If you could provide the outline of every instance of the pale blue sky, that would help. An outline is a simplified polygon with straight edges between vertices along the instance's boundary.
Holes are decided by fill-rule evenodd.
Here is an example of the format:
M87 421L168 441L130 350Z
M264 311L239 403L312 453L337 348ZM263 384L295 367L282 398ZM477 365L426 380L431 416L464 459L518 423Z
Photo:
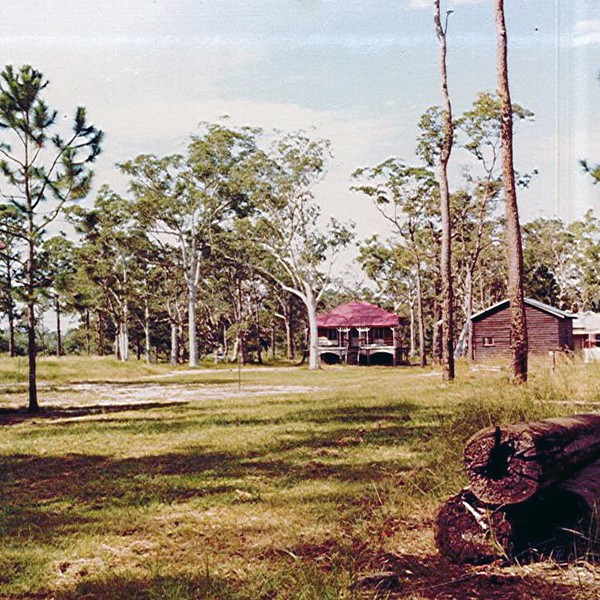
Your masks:
M5 9L0 42L1 64L31 63L52 81L47 93L51 104L70 114L78 103L86 106L92 121L107 132L104 152L97 166L96 184L107 182L124 191L125 187L113 164L142 152L169 153L181 150L198 123L229 115L232 123L293 130L302 128L331 139L335 156L328 176L317 191L325 213L357 221L361 237L383 226L366 200L349 191L349 175L356 167L372 165L393 155L413 162L417 119L432 104L440 103L437 42L433 31L431 0L61 0L22 0ZM600 128L595 113L600 101L600 9L596 0L511 0L506 3L510 49L510 71L513 99L536 113L535 122L520 128L517 138L517 168L523 171L537 168L541 174L519 198L524 220L540 216L580 217L586 208L597 208L600 194L579 170L578 158L600 162ZM455 10L450 19L449 44L450 87L456 114L467 108L478 91L495 89L495 38L492 0L455 0L444 5ZM466 158L456 151L453 172L458 173Z

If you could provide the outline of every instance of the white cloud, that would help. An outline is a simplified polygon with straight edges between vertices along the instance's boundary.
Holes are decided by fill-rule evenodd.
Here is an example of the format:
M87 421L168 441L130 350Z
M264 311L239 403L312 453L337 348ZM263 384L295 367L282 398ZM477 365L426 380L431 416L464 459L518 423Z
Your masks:
M600 19L592 19L582 20L576 23L574 29L573 45L577 46L596 45L600 45Z
M432 0L410 0L408 6L409 9L412 9L416 10L428 8L432 7L433 3Z
M305 130L311 137L330 139L334 156L330 162L327 175L315 190L325 217L333 216L343 221L350 220L357 222L357 235L361 237L373 232L373 219L378 219L368 200L358 198L350 190L350 175L357 167L375 164L393 154L398 133L393 125L383 119L369 118L343 110L314 110L296 104L228 99L213 96L195 99L156 98L130 107L127 112L113 114L109 125L105 160L97 169L98 183L106 180L124 191L124 182L112 166L112 162L124 160L142 152L169 153L183 151L188 135L196 130L201 121L215 122L225 115L229 125L248 125L261 127L268 133L272 128L287 131Z
M433 7L433 0L409 0L408 8L415 10L425 9L429 9ZM449 9L462 5L468 5L483 4L489 0L450 0L447 7Z

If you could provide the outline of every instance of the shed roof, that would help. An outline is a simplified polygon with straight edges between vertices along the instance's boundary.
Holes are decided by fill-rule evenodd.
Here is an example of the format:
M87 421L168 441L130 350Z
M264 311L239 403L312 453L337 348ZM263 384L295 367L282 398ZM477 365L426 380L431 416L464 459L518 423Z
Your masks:
M573 330L574 334L600 333L600 314L590 311L586 311L584 312L576 313L573 323Z
M339 306L333 310L320 314L317 318L318 327L396 327L399 323L399 317L396 315L368 302L358 301L354 301Z
M575 319L574 315L561 310L539 301L529 298L525 298L524 301L526 306L532 307L556 317L560 319ZM506 299L484 310L477 313L471 317L471 321L478 321L483 319L510 306L510 301Z

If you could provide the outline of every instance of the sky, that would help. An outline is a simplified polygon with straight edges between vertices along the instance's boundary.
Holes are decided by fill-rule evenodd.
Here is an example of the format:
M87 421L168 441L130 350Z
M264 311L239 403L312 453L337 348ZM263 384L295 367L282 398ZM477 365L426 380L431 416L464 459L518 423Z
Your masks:
M350 174L358 167L372 166L394 155L412 164L419 117L429 106L441 103L438 57L431 0L59 0L22 0L4 5L0 41L0 64L31 64L50 80L46 96L49 104L69 120L78 104L86 107L89 119L106 133L103 152L96 165L95 186L106 182L125 194L128 185L114 165L142 153L168 154L183 151L190 136L202 122L213 122L227 115L229 124L306 131L312 136L330 139L334 155L316 194L324 214L355 221L358 239L386 229L369 200L350 190ZM520 125L515 138L516 168L523 173L537 168L539 174L519 197L522 220L557 216L566 221L578 218L588 209L599 210L600 191L581 170L578 160L600 161L600 125L595 111L600 101L600 6L597 0L510 0L506 5L509 46L509 74L513 101L535 112L534 122ZM442 0L442 10L450 10L448 37L449 84L455 115L467 110L478 92L496 89L495 34L492 0ZM467 158L459 150L453 154L453 187Z

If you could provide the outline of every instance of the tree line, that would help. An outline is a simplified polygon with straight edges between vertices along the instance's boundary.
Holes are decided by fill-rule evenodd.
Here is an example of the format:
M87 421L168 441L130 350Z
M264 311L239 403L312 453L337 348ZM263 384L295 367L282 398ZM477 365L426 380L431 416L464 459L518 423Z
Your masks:
M447 16L443 25L438 0L434 4L434 28L439 40L443 105L430 107L420 119L414 164L392 157L376 165L356 168L351 186L362 202L370 202L389 224L390 236L375 236L358 243L358 262L371 285L354 287L336 276L334 264L341 251L353 242L353 224L325 219L313 190L325 175L332 150L327 140L309 138L303 131L290 133L207 123L191 136L185 152L161 156L142 154L116 166L129 182L126 195L101 185L90 206L76 203L91 192L92 164L102 149L103 132L87 122L85 108L78 107L68 130L42 97L49 82L32 66L6 67L0 74L0 169L4 178L0 208L0 261L1 307L7 325L3 343L8 354L27 353L29 368L29 410L37 410L36 357L38 352L108 354L127 361L132 351L140 358L198 365L201 357L247 362L278 354L292 361L300 351L311 368L318 368L317 311L347 299L370 299L405 316L407 345L423 366L431 358L443 364L445 377L452 380L454 351L468 357L472 352L471 315L510 294L511 286L520 285L522 293L568 310L598 309L600 293L595 265L600 253L600 225L592 213L568 225L557 219L539 219L521 228L510 211L500 214L500 201L507 198L507 172L513 173L513 203L518 186L527 187L537 171L518 172L504 160L514 121L526 123L534 119L531 111L511 102L508 94L481 92L462 115L452 113L446 67ZM462 172L452 192L447 181L452 150L462 155ZM58 217L68 222L76 237L49 233ZM56 318L55 333L49 336L42 316L51 309ZM527 376L521 348L515 355L515 373ZM64 315L80 323L63 336ZM505 238L516 225L523 242ZM521 282L511 281L510 270L519 267ZM499 55L506 50L506 40L499 36ZM597 180L596 167L581 164ZM505 260L518 245L517 258Z
M25 318L29 369L29 410L38 410L35 367L44 310L50 302L57 316L56 351L59 356L64 349L59 318L66 313L80 314L86 351L103 354L111 347L120 359L127 360L133 335L149 361L154 347L166 346L172 363L186 359L192 367L198 364L200 351L233 345L232 355L247 359L249 331L253 329L256 355L275 344L265 339L265 306L269 307L269 318L284 322L288 355L298 343L296 320L306 324L305 346L310 368L318 368L316 310L333 276L332 267L338 252L352 241L352 225L323 219L313 189L324 175L331 152L327 140L311 139L302 133L264 132L256 128L206 124L190 138L185 153L162 156L143 154L116 166L130 181L125 196L103 185L89 208L73 202L89 193L92 176L91 165L100 152L103 133L87 122L84 108L77 108L71 131L65 133L42 97L48 83L40 72L27 65L17 69L6 67L0 75L0 127L4 132L0 164L6 185L0 210L3 306L8 322L8 352L16 353L15 325ZM67 220L78 234L76 242L65 235L48 236L48 229L59 216Z

